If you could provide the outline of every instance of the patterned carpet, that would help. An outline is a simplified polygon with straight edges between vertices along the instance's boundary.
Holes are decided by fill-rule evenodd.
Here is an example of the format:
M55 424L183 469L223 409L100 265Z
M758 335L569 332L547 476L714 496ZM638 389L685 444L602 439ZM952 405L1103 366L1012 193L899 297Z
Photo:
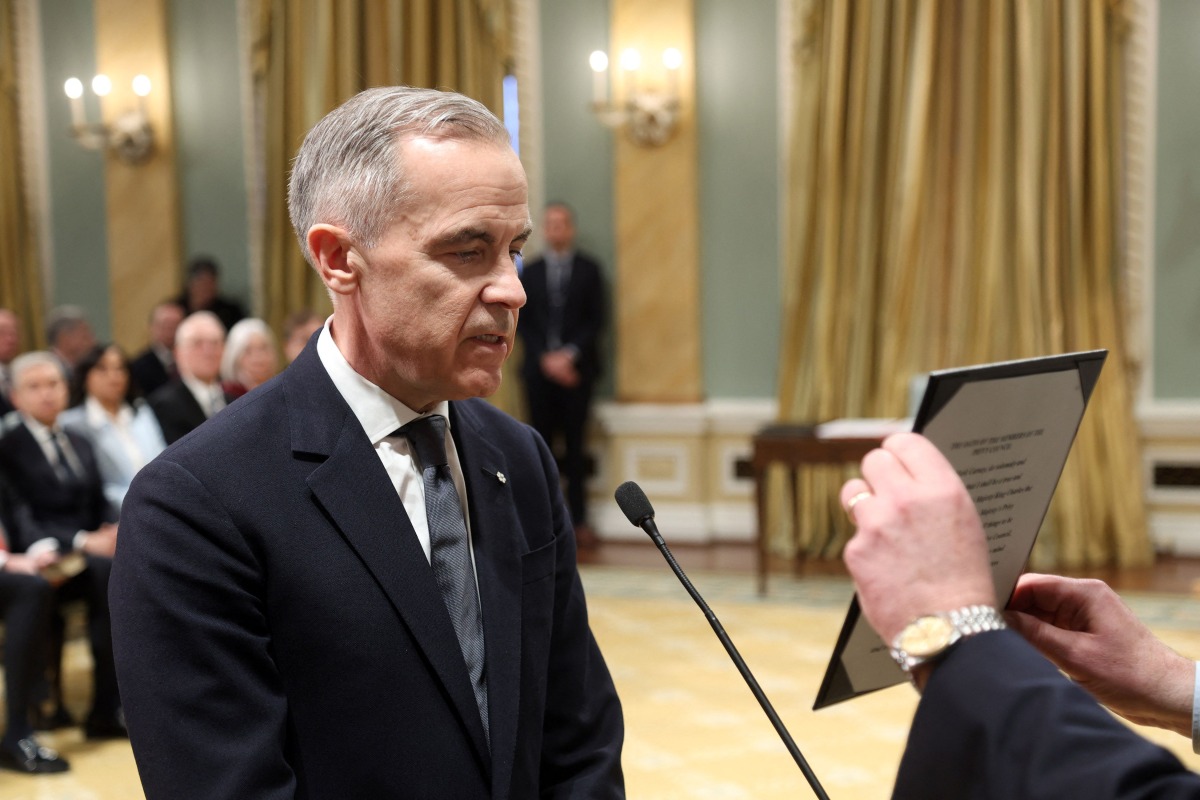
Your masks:
M625 708L627 736L624 760L629 797L653 800L769 800L812 796L807 784L703 616L664 563L662 569L584 568L593 628L615 677ZM751 576L697 571L689 575L722 622L830 796L836 800L887 798L918 696L902 685L816 712L810 710L852 591L845 579L772 577L770 597L758 598ZM46 742L61 749L75 767L68 774L35 778L0 772L0 800L140 800L142 796L128 743L87 743L75 729L45 736ZM1200 655L1200 602L1176 597L1130 594L1126 599L1142 619L1181 652ZM84 641L77 638L68 644L68 693L76 714L85 707L90 663ZM1200 758L1190 753L1190 743L1167 732L1144 728L1146 735L1170 748L1192 768L1200 770Z

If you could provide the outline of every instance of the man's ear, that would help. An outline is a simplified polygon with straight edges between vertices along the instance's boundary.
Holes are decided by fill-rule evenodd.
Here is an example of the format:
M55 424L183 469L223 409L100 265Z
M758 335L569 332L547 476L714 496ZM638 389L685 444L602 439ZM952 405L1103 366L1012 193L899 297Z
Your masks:
M311 227L307 233L306 240L317 270L325 286L333 293L343 295L348 294L356 288L360 275L360 257L346 230L336 226L322 223Z

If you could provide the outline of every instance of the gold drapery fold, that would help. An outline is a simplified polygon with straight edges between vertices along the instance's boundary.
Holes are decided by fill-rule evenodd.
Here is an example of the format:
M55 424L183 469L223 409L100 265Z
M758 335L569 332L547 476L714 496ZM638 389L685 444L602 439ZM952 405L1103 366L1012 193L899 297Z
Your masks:
M1120 87L1122 83L1123 10L1107 0L1044 3L1037 0L793 0L800 31L794 47L794 96L789 169L787 267L779 398L784 420L902 416L911 376L938 368L1102 347L1111 351L1033 556L1038 566L1143 565L1151 560L1143 500L1140 452L1122 326L1117 237ZM835 556L851 532L835 497L846 472L826 469L802 476L803 530L781 530L791 514L774 512L771 527L775 550Z
M499 114L502 102L502 83L509 59L508 17L504 0L257 0L251 59L264 156L263 181L265 194L262 314L277 331L288 314L304 308L329 309L322 283L301 256L287 215L286 187L290 163L309 128L333 108L357 92L373 86L406 84L455 90L476 98Z
M24 183L25 162L22 154L19 106L21 84L17 63L16 0L0 0L0 161L7 166L0 172L0 250L0 307L12 310L20 318L23 340L28 347L42 341L44 305L37 248L32 216Z

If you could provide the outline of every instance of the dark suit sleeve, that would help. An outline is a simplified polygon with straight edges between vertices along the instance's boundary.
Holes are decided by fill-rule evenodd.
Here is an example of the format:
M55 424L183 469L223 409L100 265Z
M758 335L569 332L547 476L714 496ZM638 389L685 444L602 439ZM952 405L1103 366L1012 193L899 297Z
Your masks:
M1124 798L1200 798L1200 777L1186 770L1171 753L1142 739L1061 674L1014 631L1002 631L977 635L955 648L932 673L919 706L898 775L894 797L928 800L973 798L1039 800Z
M142 469L126 498L110 588L114 647L123 704L143 786L150 800L295 798L295 777L283 753L287 708L281 680L269 651L269 630L263 605L265 570L245 536L235 528L224 506L181 466L161 457Z
M573 269L579 270L581 280L573 288L569 309L565 311L564 330L566 338L564 344L575 348L578 354L581 369L590 374L598 372L598 338L605 324L607 312L607 294L599 264L586 256L577 255Z
M540 793L542 798L593 800L625 797L620 759L624 732L622 712L612 679L588 624L586 603L576 564L576 547L568 513L560 493L554 492L553 519L556 540L561 544L556 551L556 587L551 651L547 674L547 698L540 777ZM552 487L559 486L552 457L542 440L531 429Z

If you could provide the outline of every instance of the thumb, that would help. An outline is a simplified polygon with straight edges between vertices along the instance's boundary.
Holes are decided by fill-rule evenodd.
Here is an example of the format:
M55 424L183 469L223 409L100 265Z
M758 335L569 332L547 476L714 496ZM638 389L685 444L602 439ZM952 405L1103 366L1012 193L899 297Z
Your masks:
M1011 611L1006 614L1007 623L1034 647L1059 668L1069 672L1068 666L1075 661L1073 656L1081 644L1081 638L1089 634L1062 629L1029 614Z

